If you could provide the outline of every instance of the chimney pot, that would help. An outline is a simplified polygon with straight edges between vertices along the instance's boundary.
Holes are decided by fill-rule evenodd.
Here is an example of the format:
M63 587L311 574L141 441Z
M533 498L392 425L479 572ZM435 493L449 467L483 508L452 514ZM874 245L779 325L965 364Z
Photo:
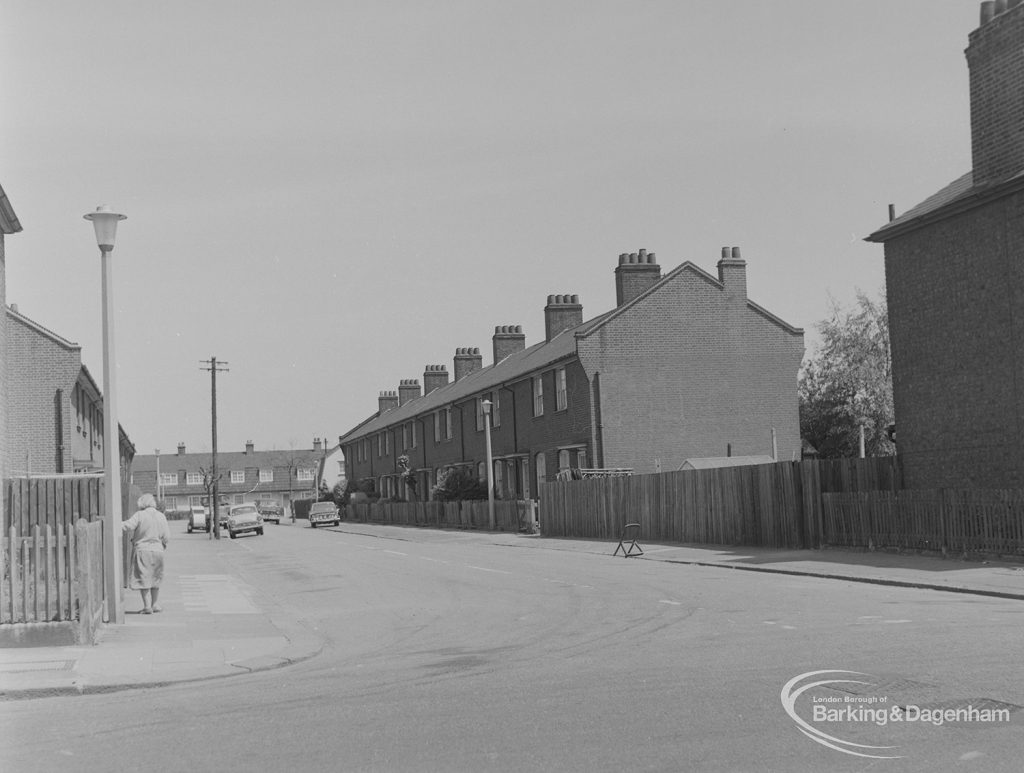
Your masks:
M728 259L731 255L731 251L729 247L721 247L721 259Z
M185 455L186 451L186 445L182 442L180 442L177 447L177 452L179 456Z
M733 259L741 259L741 254L739 246L734 246L731 251L731 255Z
M496 364L512 354L525 350L525 336L522 332L522 325L503 325L495 327L495 333L492 340L493 354L493 362Z
M459 347L456 352L453 364L454 378L456 382L476 371L482 369L482 358L478 347Z
M615 270L616 293L617 307L632 301L661 280L661 270L656 261L655 255L642 248L636 253L627 254L625 261L620 255L619 265Z

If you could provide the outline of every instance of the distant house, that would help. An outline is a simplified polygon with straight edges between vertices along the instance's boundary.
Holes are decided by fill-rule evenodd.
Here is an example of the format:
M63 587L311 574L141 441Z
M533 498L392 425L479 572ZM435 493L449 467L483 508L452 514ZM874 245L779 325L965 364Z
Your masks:
M6 436L8 455L8 476L16 476L98 472L103 469L104 444L103 403L100 389L81 360L81 347L23 315L13 305L4 309L7 332L7 351L3 365L7 387ZM136 450L119 424L119 452L122 480L130 468Z
M1024 4L982 2L981 25L970 34L966 55L969 68L972 147L972 170L871 234L867 240L884 244L898 450L907 488L971 487L986 488L1024 488L1024 228Z
M316 494L318 473L325 453L320 439L315 439L312 449L257 451L251 441L247 442L244 451L217 451L218 494L232 504L247 502L272 502L288 507L293 501L310 499ZM212 456L210 452L187 452L185 444L179 443L175 454L153 454L136 456L132 471L131 482L139 494L150 493L162 501L166 512L185 511L191 506L203 506L207 501L206 475L212 472Z
M347 482L344 452L339 444L326 451L322 461L322 467L320 475L320 482L330 491L340 484L343 488Z
M724 248L716 276L687 261L663 276L653 253L621 254L615 272L617 306L586 322L578 295L548 295L543 340L528 347L521 325L497 325L492 340L493 363L485 367L479 347L456 348L451 382L446 365L425 365L422 391L418 378L402 379L397 389L379 393L378 411L340 437L350 479L373 485L384 497L425 497L443 471L460 466L486 479L485 402L491 404L493 479L500 497L535 498L539 483L555 479L559 472L579 468L629 468L638 473L677 468L689 457L772 454L774 434L779 458L799 458L801 451L796 383L803 350L803 332L747 298L746 265L737 248ZM407 490L399 459L406 457L416 483L414 491Z

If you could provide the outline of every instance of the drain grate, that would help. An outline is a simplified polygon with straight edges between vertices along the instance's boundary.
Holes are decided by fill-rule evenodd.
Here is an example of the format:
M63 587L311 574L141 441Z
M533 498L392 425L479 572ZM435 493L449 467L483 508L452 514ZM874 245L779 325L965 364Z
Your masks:
M8 674L47 671L68 671L72 670L75 664L76 660L57 660L55 661L32 661L13 663L0 663L0 673Z

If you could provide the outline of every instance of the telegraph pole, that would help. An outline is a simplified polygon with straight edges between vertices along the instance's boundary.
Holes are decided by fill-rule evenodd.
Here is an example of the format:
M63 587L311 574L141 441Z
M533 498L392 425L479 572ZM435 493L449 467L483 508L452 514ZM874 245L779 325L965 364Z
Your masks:
M220 539L218 480L217 467L217 425L216 402L216 372L228 372L229 368L221 367L230 364L223 361L219 363L214 355L208 361L200 361L202 365L208 366L199 369L211 372L211 407L212 429L212 490L211 494L213 519L213 527L210 538Z

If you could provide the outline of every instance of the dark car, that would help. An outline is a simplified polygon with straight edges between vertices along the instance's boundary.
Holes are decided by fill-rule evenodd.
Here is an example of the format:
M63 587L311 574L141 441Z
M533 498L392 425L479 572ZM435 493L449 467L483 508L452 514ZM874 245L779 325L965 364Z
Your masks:
M332 502L320 502L312 504L309 513L309 520L311 527L315 528L319 525L331 525L338 526L340 523L340 515L337 506Z
M264 521L270 521L279 524L283 514L283 507L279 504L271 502L261 502L257 504L257 508Z

